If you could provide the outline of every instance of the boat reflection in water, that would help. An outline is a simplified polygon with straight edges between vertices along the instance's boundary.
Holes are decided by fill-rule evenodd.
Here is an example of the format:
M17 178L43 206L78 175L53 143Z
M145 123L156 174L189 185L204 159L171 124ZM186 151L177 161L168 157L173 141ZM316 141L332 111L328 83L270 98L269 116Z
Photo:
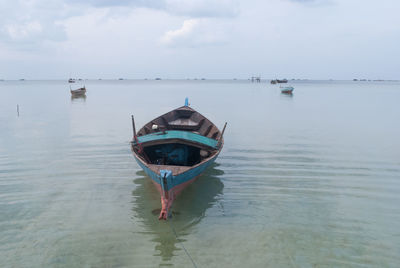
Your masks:
M86 95L71 95L71 102L85 102L86 100Z
M174 202L174 206L172 212L173 217L167 221L159 221L158 218L160 211L159 193L143 171L139 171L135 174L141 176L134 181L136 188L132 191L133 199L133 217L138 221L142 223L146 234L151 237L149 240L155 243L155 256L161 256L161 262L169 262L178 250L180 255L184 253L180 243L187 241L183 238L189 234L193 227L199 223L206 216L206 211L217 203L221 198L224 185L218 177L225 173L218 168L218 164L214 163L211 167L202 174L194 183L189 186L181 193L181 197ZM174 231L175 231L178 237L175 236Z

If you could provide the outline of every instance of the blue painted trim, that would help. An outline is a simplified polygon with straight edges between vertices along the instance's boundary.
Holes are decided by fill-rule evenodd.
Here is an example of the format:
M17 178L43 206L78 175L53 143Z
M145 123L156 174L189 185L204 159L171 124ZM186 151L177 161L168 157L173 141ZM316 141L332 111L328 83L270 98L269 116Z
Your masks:
M183 131L172 130L168 131L165 131L165 133L161 132L154 133L138 137L139 142L142 143L159 140L176 139L180 139L194 142L206 145L213 148L217 148L218 141L189 131Z
M208 161L197 167L189 170L176 176L167 176L168 184L171 188L172 189L177 186L190 180L198 176L213 163L216 159L218 155L217 153L215 156ZM162 185L161 182L161 176L152 171L139 160L137 159L136 155L134 155L135 159L139 165L150 178L155 182Z

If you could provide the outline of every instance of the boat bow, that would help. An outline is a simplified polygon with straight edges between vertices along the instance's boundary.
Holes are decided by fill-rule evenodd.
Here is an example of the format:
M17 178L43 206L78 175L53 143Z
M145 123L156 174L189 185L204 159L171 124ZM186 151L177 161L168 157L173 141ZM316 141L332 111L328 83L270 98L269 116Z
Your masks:
M156 118L149 122L136 133L133 117L132 118L134 133L134 138L131 143L131 149L136 160L153 182L160 194L162 207L160 214L159 219L168 219L172 204L181 191L198 178L204 170L214 162L223 146L223 135L213 123L193 109L186 105Z

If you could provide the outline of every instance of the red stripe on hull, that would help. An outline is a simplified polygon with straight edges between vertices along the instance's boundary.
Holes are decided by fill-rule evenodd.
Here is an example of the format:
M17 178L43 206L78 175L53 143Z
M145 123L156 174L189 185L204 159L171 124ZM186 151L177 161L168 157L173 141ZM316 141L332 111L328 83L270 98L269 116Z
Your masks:
M173 203L173 202L176 198L185 188L196 180L199 176L198 176L194 178L181 184L174 187L167 192L164 193L160 184L157 183L153 180L151 180L154 184L159 192L161 197L161 201L162 207L160 214L159 219L163 219L166 220L168 216L168 213Z

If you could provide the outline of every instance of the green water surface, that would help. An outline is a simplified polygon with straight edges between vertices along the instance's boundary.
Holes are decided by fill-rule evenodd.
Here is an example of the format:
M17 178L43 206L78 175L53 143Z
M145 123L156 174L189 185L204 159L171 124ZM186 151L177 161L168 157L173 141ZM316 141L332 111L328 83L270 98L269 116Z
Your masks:
M400 267L400 82L298 81L291 83L295 88L293 96L282 95L277 85L237 80L160 81L140 80L87 80L87 97L71 99L68 82L64 81L0 81L0 267L194 267L331 267ZM134 114L137 128L161 114L183 105L185 97L189 97L191 106L207 117L222 129L224 122L228 122L223 150L213 166L193 184L186 189L174 204L172 220L158 222L159 196L151 182L133 159L129 145L132 135L130 115Z

